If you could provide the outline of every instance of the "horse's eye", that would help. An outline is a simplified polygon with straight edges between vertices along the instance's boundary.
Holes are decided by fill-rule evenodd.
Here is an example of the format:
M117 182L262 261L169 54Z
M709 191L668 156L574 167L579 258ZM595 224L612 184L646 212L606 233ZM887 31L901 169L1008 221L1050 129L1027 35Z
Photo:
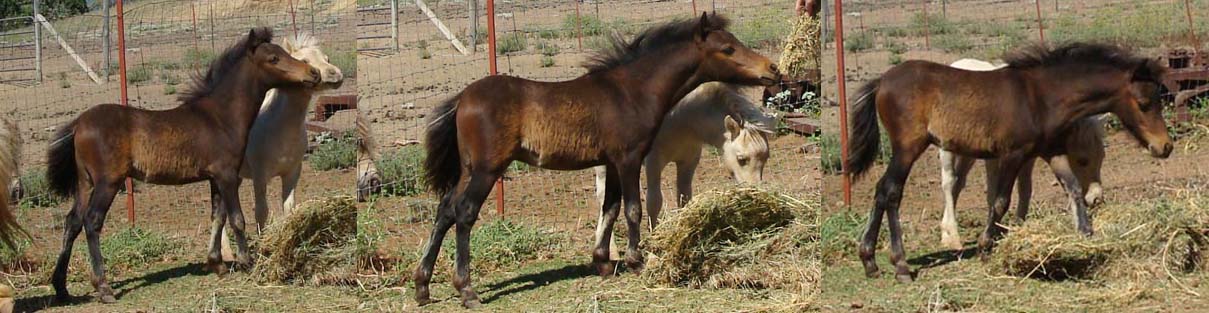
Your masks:
M740 156L742 157L737 157L737 161L740 166L746 166L749 160L749 158L745 156Z
M272 64L276 64L278 63L280 59L278 56L275 55L270 58L270 63Z
M736 52L735 48L728 46L721 51L725 54L728 55L732 55Z
M306 64L310 64L309 59L303 59L302 61Z

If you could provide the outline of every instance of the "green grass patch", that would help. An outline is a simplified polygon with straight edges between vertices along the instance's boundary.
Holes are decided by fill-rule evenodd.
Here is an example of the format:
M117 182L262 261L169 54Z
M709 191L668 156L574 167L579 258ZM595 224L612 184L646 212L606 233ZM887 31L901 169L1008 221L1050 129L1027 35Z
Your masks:
M482 273L507 268L513 268L521 263L550 257L557 244L556 238L552 235L533 226L512 222L508 220L494 220L486 223L482 223L472 231L472 235L470 240L472 265L472 270ZM456 255L456 247L453 236L448 236L442 247L443 254L453 261Z
M127 79L128 83L135 84L145 82L150 80L152 76L152 67L144 64L136 66L132 69L127 72Z
M202 70L206 69L209 65L217 56L213 51L197 48L188 48L183 55L182 60L180 64L190 68L202 69Z
M757 14L750 18L738 21L731 29L732 33L747 46L754 49L767 48L779 48L783 40L789 33L791 29L790 14L791 10L778 7L776 8L769 8L760 14Z
M181 246L180 243L168 238L161 234L136 227L127 227L113 233L101 241L101 249L108 267L114 269L135 270L143 268L147 265L162 261L179 250Z
M833 175L842 173L842 157L839 139L837 135L828 133L817 136L811 137L811 141L817 146L820 152L820 166L824 174Z
M354 50L343 49L327 52L324 53L329 57L329 63L340 69L343 76L346 77L356 77L357 72L356 51Z
M604 21L593 15L582 15L578 17L572 14L564 15L562 26L562 30L566 32L565 37L574 38L580 35L580 31L586 37L602 35L606 35L608 31L608 26Z

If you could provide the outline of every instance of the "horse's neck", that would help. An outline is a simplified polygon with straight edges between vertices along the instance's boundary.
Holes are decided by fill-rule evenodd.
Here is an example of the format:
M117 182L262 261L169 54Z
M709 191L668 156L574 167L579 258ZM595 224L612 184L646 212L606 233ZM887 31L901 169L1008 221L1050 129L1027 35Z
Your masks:
M1100 74L1089 75L1085 72L1073 71L1060 68L1054 69L1040 69L1028 74L1034 77L1032 89L1037 91L1036 98L1043 103L1042 108L1049 111L1044 113L1050 120L1045 124L1050 125L1071 125L1074 121L1094 115L1108 112L1110 108L1106 102L1088 98L1092 95L1113 93L1115 91L1107 87L1111 84L1095 83L1090 80L1109 79ZM1047 92L1038 92L1044 89Z
M257 120L262 120L266 117L271 117L277 123L282 123L282 126L294 126L301 127L305 121L305 116L309 107L310 100L313 98L314 92L312 89L303 87L292 87L290 88L278 88L274 89L267 94L260 109L261 117Z
M629 81L621 82L630 86L629 90L637 93L630 96L635 99L649 99L655 103L643 103L639 105L654 106L656 116L664 116L686 95L704 82L698 79L694 75L701 61L694 53L685 50L694 48L687 45L674 48L668 48L656 53L651 54L615 70L629 71Z
M255 75L246 70L238 70L229 77L220 78L220 85L214 87L212 92L204 98L206 102L212 102L217 105L201 105L195 107L219 118L218 122L238 131L240 135L246 135L259 112L266 94L270 88Z

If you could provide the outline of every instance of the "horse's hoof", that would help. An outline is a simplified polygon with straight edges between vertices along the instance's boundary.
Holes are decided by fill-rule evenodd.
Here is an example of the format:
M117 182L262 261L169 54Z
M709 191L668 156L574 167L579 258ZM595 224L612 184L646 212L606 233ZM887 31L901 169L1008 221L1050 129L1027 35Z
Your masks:
M915 280L914 279L911 274L907 273L908 274L896 274L896 280L900 283L911 283Z
M414 298L418 305L419 306L424 306L430 304L434 302L431 298L428 288L424 287L416 287L416 293Z
M104 304L108 304L115 303L116 301L113 290L108 287L102 287L97 290L96 300Z
M600 277L607 278L613 276L615 272L615 266L614 262L608 261L598 261L592 263L596 268Z
M627 257L625 261L626 266L628 271L632 272L636 274L640 274L644 267L644 261L635 259L632 259Z
M471 309L476 309L481 307L482 305L476 293L472 291L467 290L463 291L462 298L462 304L464 308Z
M965 249L959 236L947 236L942 234L941 245L951 250L960 250Z
M221 261L215 261L211 260L206 263L205 268L209 271L221 277L228 273L228 269L225 264Z

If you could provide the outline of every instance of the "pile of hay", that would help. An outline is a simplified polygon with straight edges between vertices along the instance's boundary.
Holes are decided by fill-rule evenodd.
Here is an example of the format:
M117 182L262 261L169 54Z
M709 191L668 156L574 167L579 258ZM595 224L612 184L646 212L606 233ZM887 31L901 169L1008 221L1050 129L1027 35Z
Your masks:
M817 82L820 77L808 77L812 70L816 74L821 65L821 45L820 41L821 31L821 20L806 14L802 14L793 23L793 30L785 41L781 56L778 63L784 74L789 77L810 79Z
M815 208L801 201L782 194L746 187L711 192L696 197L682 209L669 215L654 231L648 243L651 256L642 275L644 279L656 285L719 288L760 288L783 289L810 297L816 292L821 273L817 253L818 235Z
M1055 214L1034 219L1014 229L1001 241L992 255L994 270L1013 276L1055 279L1104 279L1148 277L1169 277L1177 274L1205 270L1207 261L1204 251L1209 235L1209 198L1196 197L1173 201L1165 199L1139 205L1125 205L1109 206L1095 212L1092 222L1097 234L1090 237L1081 236L1074 230L1073 222L1068 214Z
M321 284L325 282L342 281L344 277L354 272L363 258L355 242L357 234L357 210L352 197L338 196L323 199L307 201L291 214L269 226L261 238L258 249L262 256L253 271L253 277L263 283L276 283Z

